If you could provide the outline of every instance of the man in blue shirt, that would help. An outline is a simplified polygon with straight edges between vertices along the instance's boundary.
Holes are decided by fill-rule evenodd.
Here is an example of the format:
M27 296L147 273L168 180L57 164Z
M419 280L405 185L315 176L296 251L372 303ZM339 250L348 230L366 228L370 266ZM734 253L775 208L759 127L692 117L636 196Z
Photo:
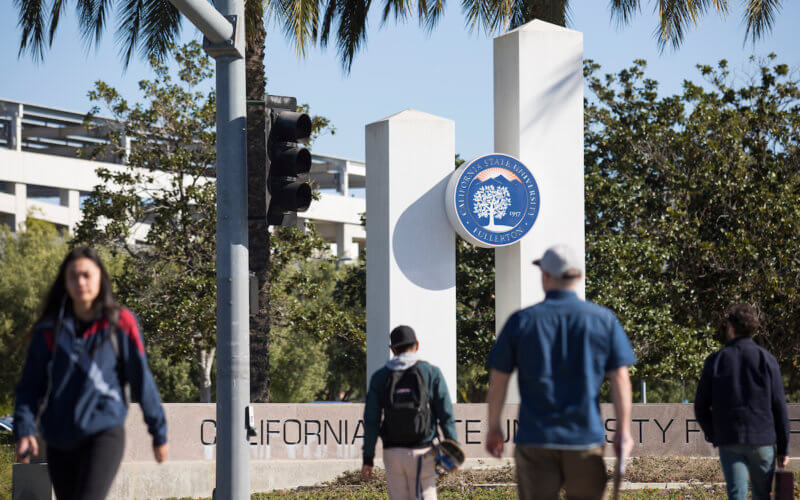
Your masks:
M514 313L507 321L489 355L490 385L487 398L489 427L486 448L494 456L501 457L504 439L500 423L500 415L511 373L517 368L521 401L515 451L519 499L558 499L561 488L565 489L568 498L600 499L604 496L607 476L602 456L605 436L599 409L599 391L605 375L609 378L617 422L617 430L614 442L615 449L628 456L633 445L630 429L631 391L628 368L637 361L628 339L614 313L605 308L580 299L574 291L583 277L583 263L567 245L557 245L547 250L542 258L533 262L542 270L542 284L546 294L545 301Z

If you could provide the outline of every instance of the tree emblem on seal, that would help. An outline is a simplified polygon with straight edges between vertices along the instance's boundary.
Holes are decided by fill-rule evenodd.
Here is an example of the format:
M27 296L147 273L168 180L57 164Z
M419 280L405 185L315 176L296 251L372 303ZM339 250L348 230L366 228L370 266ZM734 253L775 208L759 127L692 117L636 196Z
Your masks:
M489 224L485 227L490 230L495 228L495 217L500 218L504 217L511 203L511 196L508 188L504 186L487 185L480 188L474 193L473 200L473 210L478 218L489 218Z

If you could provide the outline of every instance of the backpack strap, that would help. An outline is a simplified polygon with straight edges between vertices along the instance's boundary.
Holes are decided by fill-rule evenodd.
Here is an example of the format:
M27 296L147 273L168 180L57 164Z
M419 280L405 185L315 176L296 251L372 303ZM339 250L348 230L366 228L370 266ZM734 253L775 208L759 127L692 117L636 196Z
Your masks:
M52 373L54 361L57 350L57 340L63 321L63 317L67 299L66 293L62 299L57 318L55 324L52 337L52 345L53 345L46 368L46 383L44 395L37 414L37 427L38 425L38 421L45 412L52 389L53 379Z

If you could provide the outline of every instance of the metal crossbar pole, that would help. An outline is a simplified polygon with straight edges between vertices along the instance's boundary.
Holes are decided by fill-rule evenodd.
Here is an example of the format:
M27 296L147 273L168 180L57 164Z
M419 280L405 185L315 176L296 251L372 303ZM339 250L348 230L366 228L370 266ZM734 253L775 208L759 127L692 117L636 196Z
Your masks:
M219 44L231 39L234 33L234 29L230 21L223 15L225 12L221 7L219 12L211 3L206 0L170 0L170 2L188 18L211 42Z
M217 197L217 380L216 500L245 500L250 498L250 466L246 416L249 403L249 305L247 201L245 68L243 36L244 0L216 0L217 11L207 0L169 0L202 31L207 40L204 44L208 53L216 59Z
M246 164L245 61L241 58L217 58L217 186L218 206L217 229L217 287L218 305L217 420L219 432L217 442L217 499L249 499L249 448L245 424L245 409L249 402L249 289Z

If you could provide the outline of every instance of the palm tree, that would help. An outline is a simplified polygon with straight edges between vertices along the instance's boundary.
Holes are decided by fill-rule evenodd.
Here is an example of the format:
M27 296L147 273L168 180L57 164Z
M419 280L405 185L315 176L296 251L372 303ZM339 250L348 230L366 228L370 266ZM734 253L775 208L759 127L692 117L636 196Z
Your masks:
M247 100L263 101L266 83L264 61L266 31L264 27L264 19L274 19L281 24L286 35L295 42L296 51L302 56L312 44L328 45L335 26L337 49L343 68L349 72L356 53L365 43L371 0L245 0ZM120 19L116 34L120 44L123 63L127 65L137 50L145 57L164 57L179 36L181 27L180 13L166 0L75 0L82 36L87 45L97 44L106 28L112 7L117 8ZM252 217L249 227L251 269L255 270L260 286L259 311L251 323L251 401L267 401L269 358L268 275L270 242L265 219L265 201L257 188L249 193L248 212ZM569 0L461 0L469 27L494 32L518 26L536 18L560 25L568 24ZM13 0L19 12L19 25L22 32L19 53L29 52L35 59L43 59L46 48L52 45L59 22L69 0L52 0L52 5L46 0ZM712 8L723 15L728 12L728 0L656 0L661 21L656 33L659 46L680 46L686 29ZM423 28L432 30L444 12L445 0L394 0L393 0L384 0L382 16L384 22L393 17L396 22L415 16ZM265 150L263 106L248 106L248 182L250 186L265 186L264 172ZM747 36L755 40L770 30L782 0L749 0L746 14ZM611 0L611 14L621 24L627 24L641 7L641 0Z

